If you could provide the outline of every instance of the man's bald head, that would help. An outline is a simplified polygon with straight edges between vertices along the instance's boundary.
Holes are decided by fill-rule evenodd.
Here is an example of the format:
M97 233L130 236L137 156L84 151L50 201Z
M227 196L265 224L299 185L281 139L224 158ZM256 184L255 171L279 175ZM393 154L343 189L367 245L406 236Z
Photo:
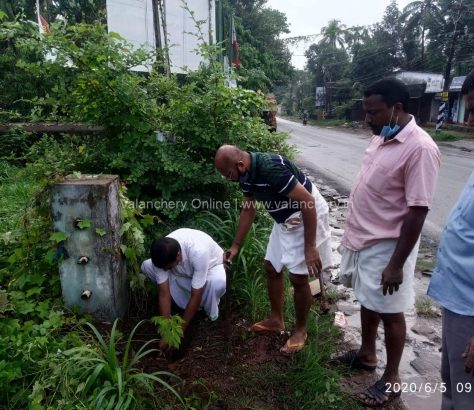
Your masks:
M233 145L223 145L216 151L215 158L215 167L223 176L232 181L239 181L239 176L247 171L250 163L249 154L238 147Z
M223 145L216 151L215 158L215 164L217 168L221 164L228 162L238 162L244 154L245 152L236 146L232 145Z

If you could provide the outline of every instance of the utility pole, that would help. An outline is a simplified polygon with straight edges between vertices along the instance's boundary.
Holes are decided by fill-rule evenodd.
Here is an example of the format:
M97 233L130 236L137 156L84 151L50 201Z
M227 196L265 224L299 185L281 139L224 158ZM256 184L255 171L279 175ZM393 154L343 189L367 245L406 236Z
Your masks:
M153 22L155 38L155 49L157 53L158 56L163 52L162 47L161 36L159 18L159 3L158 5L159 0L152 0L153 18ZM163 70L162 69L161 66L160 64L159 71Z
M216 0L215 5L216 3L216 39L220 49L219 54L219 60L221 64L224 64L224 53L222 49L223 47L223 30L224 26L223 17L223 7L222 0Z
M166 20L166 0L154 0L153 4L157 6L157 19L161 18L161 23L163 31L163 43L161 40L161 35L160 38L161 49L163 53L164 65L164 69L166 76L170 77L170 62L168 44L168 36Z
M462 15L463 5L464 0L460 0L457 17L454 20L454 28L452 37L451 42L448 53L448 59L446 64L445 73L444 77L445 81L443 88L443 100L439 108L439 112L436 125L436 131L439 131L442 127L442 126L447 113L449 117L449 105L444 99L444 95L449 89L450 80L452 65L453 60L456 46L456 42L459 35L458 28L458 24L460 20Z
M330 88L332 83L331 80L331 76L329 71L327 68L323 68L323 74L325 93L325 118L328 114L330 116L332 108L332 99L331 90Z
M456 46L456 41L459 35L458 24L461 18L462 14L463 4L463 0L461 0L458 7L458 13L457 17L454 21L454 28L450 46L448 54L448 58L445 71L445 78L444 91L448 91L449 87L449 83L452 65L453 60Z

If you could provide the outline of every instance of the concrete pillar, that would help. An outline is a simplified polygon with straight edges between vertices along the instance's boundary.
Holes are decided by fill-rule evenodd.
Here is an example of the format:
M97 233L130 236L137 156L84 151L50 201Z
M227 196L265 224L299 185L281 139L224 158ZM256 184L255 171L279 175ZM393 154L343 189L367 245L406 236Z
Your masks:
M70 176L52 188L52 204L54 229L65 233L68 237L64 244L69 256L59 266L63 299L66 306L72 307L77 306L84 313L89 313L100 320L111 321L125 314L128 304L128 286L125 262L120 250L120 221L119 184L118 177L113 175L81 175L80 179ZM81 220L91 221L90 227L81 230L76 224Z

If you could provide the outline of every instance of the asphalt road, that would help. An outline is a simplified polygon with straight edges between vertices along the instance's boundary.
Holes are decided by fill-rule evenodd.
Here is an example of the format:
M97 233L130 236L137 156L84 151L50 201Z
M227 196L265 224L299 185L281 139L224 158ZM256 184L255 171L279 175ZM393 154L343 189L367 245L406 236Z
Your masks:
M289 142L298 148L297 162L303 167L310 169L328 184L337 188L340 192L348 194L361 165L364 153L369 141L370 136L357 132L333 128L327 128L311 126L278 118L278 130L290 134ZM474 152L465 152L460 149L442 145L440 148L442 156L442 163L432 208L429 213L423 231L426 236L437 241L449 213L474 167Z

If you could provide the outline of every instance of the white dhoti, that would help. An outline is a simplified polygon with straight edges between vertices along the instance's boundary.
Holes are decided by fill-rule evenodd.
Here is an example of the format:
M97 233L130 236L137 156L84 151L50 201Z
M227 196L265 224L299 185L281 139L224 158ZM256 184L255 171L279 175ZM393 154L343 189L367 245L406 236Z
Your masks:
M204 287L200 306L207 314L211 320L217 319L219 312L218 306L221 298L225 293L226 289L226 274L223 264L219 264L209 269L207 273L207 279ZM192 277L169 274L169 284L171 296L173 300L181 309L185 309L190 299L192 287ZM157 269L150 259L143 261L141 268L142 272L149 278L157 284L156 273Z
M397 240L393 239L383 240L368 248L358 251L353 251L341 245L340 250L342 257L340 267L340 274L341 282L347 287L352 287L355 295L361 305L370 310L380 313L401 313L413 308L415 296L413 283L419 244L419 239L408 257L403 267L403 283L399 286L399 290L389 294L383 295L383 286L381 285L382 273L388 264L393 254L397 244Z
M304 225L301 210L290 216L285 222L280 224L274 223L267 247L265 259L271 263L278 273L285 267L293 274L308 274L308 270L305 259L305 254ZM317 217L316 246L319 252L323 269L332 265L332 252L330 238L331 233L329 222L329 208L327 203L318 190L313 184L312 192L315 202Z

